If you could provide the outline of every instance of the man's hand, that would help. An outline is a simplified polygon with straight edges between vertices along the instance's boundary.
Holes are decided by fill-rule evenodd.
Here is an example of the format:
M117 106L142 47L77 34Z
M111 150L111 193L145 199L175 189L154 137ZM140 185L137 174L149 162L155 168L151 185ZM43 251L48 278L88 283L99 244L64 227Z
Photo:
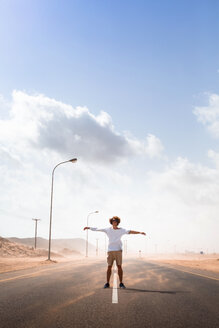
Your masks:
M90 229L90 227L84 227L83 231L84 230Z

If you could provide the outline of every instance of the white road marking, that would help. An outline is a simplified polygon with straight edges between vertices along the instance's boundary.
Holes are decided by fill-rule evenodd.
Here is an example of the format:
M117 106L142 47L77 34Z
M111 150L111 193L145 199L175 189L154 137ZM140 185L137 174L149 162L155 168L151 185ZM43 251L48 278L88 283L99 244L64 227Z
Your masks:
M164 266L175 270L187 273L194 275L199 276L213 280L219 281L219 279L218 278L212 277L205 275L194 272L188 271L189 270L184 270L182 267L182 269L178 267L177 269L177 267L173 267L173 266L166 263L162 263L162 264L156 262L154 262L158 265L162 267ZM153 261L152 263L154 263Z
M205 275L189 271L181 269L182 268L178 268L169 266L169 267L178 271L184 272L187 273L194 275L199 276L213 280L215 280L219 281L219 279L214 277L212 277Z
M112 303L118 303L118 294L117 281L117 277L116 266L114 265L113 281L113 285L112 298Z

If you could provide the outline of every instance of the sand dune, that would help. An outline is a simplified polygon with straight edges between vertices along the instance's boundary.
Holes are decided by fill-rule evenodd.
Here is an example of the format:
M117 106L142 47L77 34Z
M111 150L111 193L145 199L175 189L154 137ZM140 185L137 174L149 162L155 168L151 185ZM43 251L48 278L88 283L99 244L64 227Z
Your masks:
M30 268L38 266L50 264L55 261L46 261L48 256L48 249L36 249L36 250L32 247L22 244L11 241L5 238L0 237L0 273ZM77 251L71 249L65 248L58 253L51 252L51 257L57 261L69 261L69 257L77 259L82 255Z
M63 249L67 249L72 250L76 252L83 253L85 252L85 240L81 238L74 238L70 239L68 238L66 239L52 239L52 250L59 253L63 251ZM8 240L14 242L21 244L23 244L30 247L34 246L34 243L35 239L33 238L25 238L9 237ZM37 241L37 248L47 249L48 247L48 240L44 238L38 236ZM95 254L95 247L91 244L89 242L89 248L90 252Z
M9 241L8 239L0 237L0 257L17 257L15 258L22 257L41 257L46 256L48 251L45 249L36 249L36 250L32 247L31 247L21 244ZM53 256L61 256L60 254L54 253L53 252Z

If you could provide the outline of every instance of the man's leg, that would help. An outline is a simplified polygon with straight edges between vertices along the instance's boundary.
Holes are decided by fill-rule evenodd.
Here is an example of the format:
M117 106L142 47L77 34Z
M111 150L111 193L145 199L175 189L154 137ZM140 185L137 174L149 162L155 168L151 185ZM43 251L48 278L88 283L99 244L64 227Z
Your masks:
M113 262L114 261L113 256L113 252L108 252L107 261L108 265L107 272L106 277L107 275L107 282L104 286L104 288L109 288L110 286L109 282L110 280L112 268Z
M108 265L107 272L107 283L109 283L111 275L112 267L112 265Z
M117 254L116 258L116 262L118 270L119 279L120 281L119 287L122 288L126 288L124 284L123 283L123 276L122 261L122 251L118 251Z
M122 266L121 265L117 265L119 278L120 282L121 284L123 280L123 273Z
M122 263L122 251L118 251L114 253L116 253L116 264L118 269L118 273L120 282L121 284L123 280L123 276Z

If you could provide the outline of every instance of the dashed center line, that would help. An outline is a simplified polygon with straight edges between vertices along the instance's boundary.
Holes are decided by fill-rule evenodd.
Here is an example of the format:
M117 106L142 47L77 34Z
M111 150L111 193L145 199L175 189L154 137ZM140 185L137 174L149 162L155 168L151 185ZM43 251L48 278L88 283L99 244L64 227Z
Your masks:
M112 303L118 303L118 294L117 281L117 277L116 266L114 265L113 281L113 285L112 298Z

